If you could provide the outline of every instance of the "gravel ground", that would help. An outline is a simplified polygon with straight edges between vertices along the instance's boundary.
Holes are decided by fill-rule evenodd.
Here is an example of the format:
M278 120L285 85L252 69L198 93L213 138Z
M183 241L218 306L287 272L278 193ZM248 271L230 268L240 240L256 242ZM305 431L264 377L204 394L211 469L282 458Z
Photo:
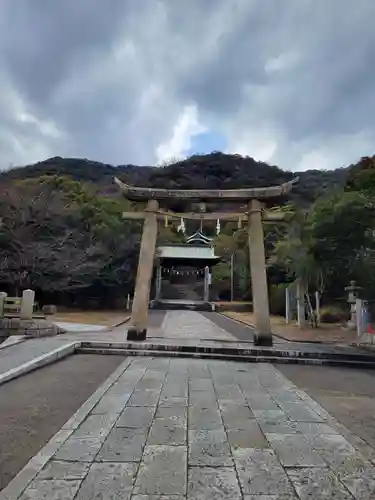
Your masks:
M375 448L375 371L358 370L350 368L324 367L313 366L279 365L275 367L292 381L320 403L323 407L352 432L368 442L371 446Z
M121 356L89 355L75 355L9 382L0 386L0 491L63 425L70 417L114 370L125 358Z

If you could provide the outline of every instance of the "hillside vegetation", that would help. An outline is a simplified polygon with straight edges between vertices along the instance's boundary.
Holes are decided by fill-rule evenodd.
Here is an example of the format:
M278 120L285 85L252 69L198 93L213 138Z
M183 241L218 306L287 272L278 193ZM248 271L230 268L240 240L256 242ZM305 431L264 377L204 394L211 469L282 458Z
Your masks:
M133 291L141 228L141 223L123 221L121 215L124 210L135 210L134 205L123 199L113 180L116 175L129 184L151 187L178 188L186 189L256 187L275 185L288 181L297 175L250 158L214 152L207 155L197 155L164 167L125 165L114 166L84 159L55 157L32 165L14 168L0 174L0 216L3 222L0 232L0 289L16 294L24 288L30 287L36 290L40 301L81 306L86 305L109 307L122 304L127 294ZM300 182L294 189L289 201L301 219L294 218L288 230L267 226L267 253L270 260L269 276L272 283L286 282L301 273L295 261L301 263L301 248L324 277L324 288L327 296L338 293L343 282L353 278L362 280L368 289L369 268L351 264L355 261L370 266L372 257L372 207L369 201L375 190L374 162L373 158L364 158L356 165L332 171L313 170L299 173ZM246 273L248 255L247 238L231 224L227 224L216 241L218 252L224 255L223 263L217 268L215 279L220 294L227 295L229 283L228 249L236 252L236 292L238 296L249 296L249 280ZM160 236L161 241L173 241L179 238L174 228L162 228ZM357 228L350 239L349 235L357 221L361 221L361 231ZM340 259L335 270L338 251ZM339 276L341 281L332 286Z

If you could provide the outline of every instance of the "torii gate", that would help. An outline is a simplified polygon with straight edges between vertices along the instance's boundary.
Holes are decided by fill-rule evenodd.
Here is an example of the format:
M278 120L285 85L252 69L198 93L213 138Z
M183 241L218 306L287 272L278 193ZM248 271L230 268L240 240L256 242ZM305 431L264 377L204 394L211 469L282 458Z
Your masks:
M240 225L243 221L247 222L249 242L251 279L253 300L253 308L256 332L254 339L254 345L272 346L272 336L270 319L264 241L263 222L276 222L284 220L285 214L264 209L264 201L279 198L289 193L298 178L278 186L259 188L249 188L225 190L173 190L136 187L128 185L115 178L115 182L128 200L138 202L147 202L147 206L144 212L127 212L123 214L123 219L143 219L144 221L133 304L131 315L131 327L128 331L128 340L142 341L146 339L150 288L152 279L158 228L158 220L177 219L238 221ZM226 212L212 213L203 212L179 213L161 209L158 203L176 200L191 202L227 202L243 204L247 204L247 210L239 213Z

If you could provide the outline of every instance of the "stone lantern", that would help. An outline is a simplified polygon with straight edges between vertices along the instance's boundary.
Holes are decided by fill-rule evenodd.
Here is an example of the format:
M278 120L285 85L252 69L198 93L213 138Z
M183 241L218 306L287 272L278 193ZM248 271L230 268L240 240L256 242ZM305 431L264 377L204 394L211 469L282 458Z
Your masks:
M349 286L344 289L348 292L348 301L350 308L350 318L347 324L348 328L354 330L355 330L357 326L356 315L357 315L356 310L356 300L358 297L358 293L361 288L362 287L357 286L355 280L351 280Z

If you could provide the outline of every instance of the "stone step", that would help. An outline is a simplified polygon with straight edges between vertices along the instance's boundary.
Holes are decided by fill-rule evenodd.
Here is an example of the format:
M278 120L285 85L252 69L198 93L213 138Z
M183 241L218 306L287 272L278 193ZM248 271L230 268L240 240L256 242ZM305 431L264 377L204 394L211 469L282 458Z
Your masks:
M213 312L213 304L209 302L189 300L175 300L171 299L164 300L153 300L150 304L150 308L156 310L181 310L200 311Z
M298 347L293 344L293 347L288 344L282 344L288 348L282 348L277 344L269 348L255 347L251 342L248 347L244 347L237 344L231 347L231 341L226 344L218 341L218 345L213 345L213 341L208 345L196 343L192 344L174 343L144 342L140 343L134 342L100 342L95 341L87 342L83 341L80 348L111 349L119 349L137 351L144 351L148 352L153 351L180 352L190 355L199 354L218 354L227 356L262 357L276 356L281 358L322 359L339 360L343 361L375 363L375 355L371 353L358 352L358 350L349 348L340 348L328 346L299 345Z
M250 355L222 354L215 352L189 352L178 350L160 350L129 348L91 347L79 347L75 352L85 354L104 354L136 356L169 357L192 358L229 361L234 361L254 363L296 364L305 365L334 366L342 366L354 368L371 369L375 369L375 361L362 361L343 359L320 358L306 357L280 356L276 355L271 352L267 355Z

